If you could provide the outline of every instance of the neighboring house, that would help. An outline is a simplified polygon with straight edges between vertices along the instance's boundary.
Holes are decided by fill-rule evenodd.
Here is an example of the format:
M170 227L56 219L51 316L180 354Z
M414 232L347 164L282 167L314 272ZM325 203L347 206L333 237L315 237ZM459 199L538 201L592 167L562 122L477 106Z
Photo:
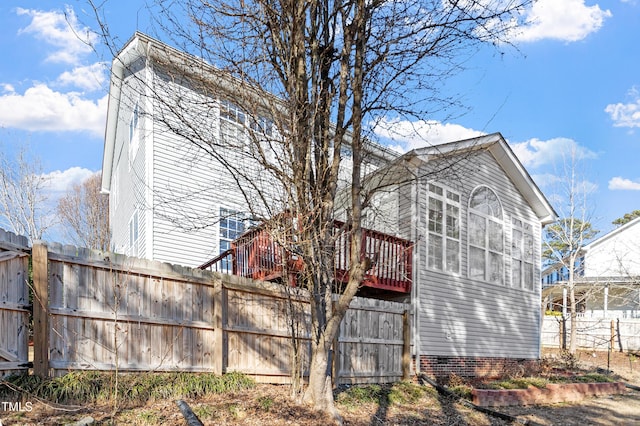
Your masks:
M414 242L410 294L386 293L387 298L411 300L413 308L413 353L417 368L431 373L488 374L521 361L540 358L540 312L541 227L555 220L557 215L500 134L495 134L414 150L401 156L383 147L371 144L365 169L370 171L365 185L385 187L373 199L364 226ZM196 266L222 252L253 223L255 212L238 193L238 177L220 165L220 160L245 162L237 147L227 147L243 137L236 127L227 142L230 123L249 120L233 102L232 83L209 65L137 32L113 61L113 79L110 93L103 167L103 190L110 193L112 235L115 250L131 255L192 266ZM217 141L215 156L203 156L189 145L188 137L156 120L161 106L148 94L160 92L181 100L182 111L191 105L213 140ZM168 67L167 55L177 58L191 70L205 69L219 91L194 93ZM279 189L270 187L274 182L260 182L261 172L256 170L257 183L272 189L276 201ZM211 108L204 115L200 109L205 103ZM269 128L265 117L261 130ZM248 162L237 167L253 167Z
M576 275L574 279L577 298L578 315L587 318L640 318L640 218L636 218L588 244L583 249L575 267ZM548 310L567 312L566 282L568 278L568 268L558 265L552 265L543 271L542 281L543 291L543 300Z

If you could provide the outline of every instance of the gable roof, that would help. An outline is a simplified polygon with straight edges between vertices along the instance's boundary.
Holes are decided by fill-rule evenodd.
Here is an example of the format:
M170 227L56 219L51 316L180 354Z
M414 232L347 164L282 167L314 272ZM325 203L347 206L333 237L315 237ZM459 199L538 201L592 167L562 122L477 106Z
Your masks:
M640 225L640 216L619 227L613 230L608 233L584 246L583 250L587 251L593 249L597 246L613 238L615 238L621 234L638 225Z
M500 133L493 133L487 135L448 143L415 149L405 154L401 158L408 160L412 158L434 158L478 150L486 150L492 155L532 208L544 226L557 220L558 216L553 208L542 192L513 152L506 141Z

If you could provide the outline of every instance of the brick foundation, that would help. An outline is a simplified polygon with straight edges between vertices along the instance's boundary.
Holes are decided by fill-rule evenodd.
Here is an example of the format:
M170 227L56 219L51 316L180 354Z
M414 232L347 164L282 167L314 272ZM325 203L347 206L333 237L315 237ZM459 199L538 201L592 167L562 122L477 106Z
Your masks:
M472 391L473 395L473 403L480 406L491 407L495 407L515 405L524 405L547 404L565 402L575 402L587 397L626 393L626 389L624 383L618 382L616 383L583 383L549 384L543 389L531 386L527 389L499 390L475 389Z
M449 357L425 355L420 355L420 371L432 377L445 377L452 373L462 377L471 377L486 378L501 377L510 372L519 371L523 372L528 370L533 369L537 366L538 360L489 357Z

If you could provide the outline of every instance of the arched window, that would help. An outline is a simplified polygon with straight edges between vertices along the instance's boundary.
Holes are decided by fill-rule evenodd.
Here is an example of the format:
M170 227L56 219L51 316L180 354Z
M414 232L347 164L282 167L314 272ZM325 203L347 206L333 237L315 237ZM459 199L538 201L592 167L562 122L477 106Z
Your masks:
M500 202L496 194L489 188L484 185L475 189L471 195L469 203L469 217L468 224L469 234L468 238L469 246L469 274L470 278L476 279L498 284L504 284L504 230L502 210Z

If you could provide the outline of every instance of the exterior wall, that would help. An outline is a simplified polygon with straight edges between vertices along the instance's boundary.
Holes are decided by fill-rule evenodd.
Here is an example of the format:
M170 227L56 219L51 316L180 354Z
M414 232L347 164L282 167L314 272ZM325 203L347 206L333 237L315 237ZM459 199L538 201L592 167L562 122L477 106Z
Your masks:
M197 91L187 79L180 80L157 65L140 63L135 75L125 80L118 124L114 173L117 184L112 186L112 206L119 200L112 214L115 251L134 255L129 247L129 221L136 207L138 208L139 240L137 255L144 258L196 267L220 253L219 213L221 208L242 212L253 218L267 217L284 210L283 197L278 181L260 167L246 139L247 130L220 117L220 97L228 95ZM144 105L140 145L132 167L128 167L129 121L136 101ZM397 195L393 192L384 192L377 199L371 218L397 214ZM381 154L372 154L364 167L370 172L381 165ZM397 234L397 223L392 220L383 229ZM340 173L345 179L350 177L348 160ZM198 148L194 142L205 143ZM232 129L236 137L229 136ZM379 223L374 219L372 225Z
M442 169L443 164L431 162L424 166L420 173L424 178L418 183L414 199L417 215L414 219L417 229L414 281L415 292L414 296L418 330L417 341L420 355L425 356L473 358L477 357L534 359L539 357L540 319L540 252L534 249L534 291L511 286L511 221L513 217L532 224L534 238L533 247L540 247L540 222L526 202L489 152L482 150L467 155L466 159L450 159L451 168L446 170L446 175L430 175L431 170ZM469 278L467 220L470 193L479 185L486 185L496 193L502 205L504 238L504 285L494 284ZM427 268L428 237L427 232L428 199L427 187L428 182L446 185L460 194L461 266L459 274L448 274Z
M256 206L248 206L245 195L240 190L243 178L233 174L219 159L227 161L243 173L247 173L246 179L252 180L251 166L242 167L242 163L246 161L246 156L236 148L222 147L220 131L221 122L217 99L200 94L183 84L168 80L161 70L156 70L155 81L156 93L166 93L162 101L156 100L154 120L156 125L153 162L153 202L151 206L154 219L153 235L154 247L153 259L190 266L197 266L219 254L219 213L221 208L247 213L252 209L261 210L256 196ZM206 152L188 140L197 138L211 141L213 152ZM168 102L179 102L184 115L179 117L167 111ZM190 135L184 124L185 120L198 130L198 135ZM169 123L173 123L179 128L168 129ZM242 190L251 191L248 184Z
M623 228L613 231L610 236L605 236L593 243L585 255L585 277L627 277L640 276L640 221L636 220Z
M142 62L137 62L132 68L132 73L125 76L120 104L114 156L110 197L110 221L112 229L112 250L132 256L147 257L146 237L145 195L145 188L147 156L147 142L149 138L151 123L145 113L146 105L141 95L146 84L146 73ZM137 250L130 246L129 224L136 209L138 209L138 239ZM139 113L138 123L135 134L137 149L132 149L130 137L130 123L136 103L138 103Z

